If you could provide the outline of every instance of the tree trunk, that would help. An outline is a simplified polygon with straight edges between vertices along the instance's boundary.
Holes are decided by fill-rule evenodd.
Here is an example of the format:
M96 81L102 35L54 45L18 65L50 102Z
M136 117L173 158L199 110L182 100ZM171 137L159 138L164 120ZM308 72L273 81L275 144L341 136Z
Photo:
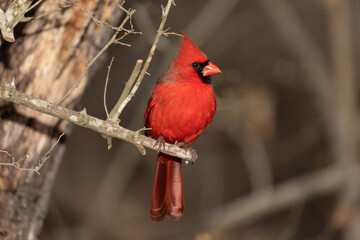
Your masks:
M1 84L14 80L18 91L52 102L56 102L72 87L86 65L87 61L92 59L112 33L108 28L97 26L79 7L70 7L42 18L18 25L15 29L15 43L3 43L0 49L0 66ZM36 239L46 215L49 196L65 147L62 140L50 154L51 157L40 170L41 176L32 171L23 171L11 166L0 166L0 239ZM0 150L7 150L17 161L28 153L29 157L20 162L22 167L29 168L35 167L40 159L50 149L62 132L70 133L71 127L68 123L23 107L0 101ZM107 3L98 0L77 1L80 6L87 10L97 18L111 23L119 19L121 12L111 0ZM61 104L73 109L81 96L89 79L89 74L81 80L80 86ZM59 7L56 1L46 1L37 9L35 15L39 15ZM0 153L0 163L12 161L6 154ZM9 4L7 1L0 3L0 7L5 11Z

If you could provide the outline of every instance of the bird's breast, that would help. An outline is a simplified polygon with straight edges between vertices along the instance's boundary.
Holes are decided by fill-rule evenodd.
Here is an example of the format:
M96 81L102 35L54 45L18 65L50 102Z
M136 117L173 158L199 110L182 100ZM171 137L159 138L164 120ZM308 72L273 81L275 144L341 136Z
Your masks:
M216 102L214 92L212 86L208 84L198 83L182 83L168 82L158 84L153 90L153 100L155 103L148 117L149 127L152 128L151 133L155 138L163 136L167 142L173 142L177 141L182 142L186 142L190 144L194 141L212 120L216 109Z

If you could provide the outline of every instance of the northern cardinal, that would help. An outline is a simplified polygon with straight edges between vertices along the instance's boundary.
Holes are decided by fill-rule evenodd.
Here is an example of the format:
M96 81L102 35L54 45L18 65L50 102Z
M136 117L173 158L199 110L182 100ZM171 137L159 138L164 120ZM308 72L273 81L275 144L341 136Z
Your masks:
M212 120L216 110L216 101L215 96L211 82L210 75L216 74L221 72L219 68L209 61L205 54L200 51L186 35L182 33L183 42L176 57L168 69L159 80L153 90L147 106L144 118L144 126L151 129L148 133L155 139L161 139L168 143L177 143L181 142L189 147L198 137ZM152 221L160 221L164 219L165 215L170 219L177 220L182 217L184 210L182 172L182 159L161 153L158 155L155 179L153 188L150 214Z

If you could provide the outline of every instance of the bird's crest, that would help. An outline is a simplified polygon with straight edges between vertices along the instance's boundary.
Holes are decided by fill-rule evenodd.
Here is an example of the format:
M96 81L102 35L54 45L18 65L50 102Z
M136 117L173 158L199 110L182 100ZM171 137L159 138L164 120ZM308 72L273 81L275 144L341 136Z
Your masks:
M207 56L186 36L183 32L181 32L183 40L183 42L180 47L179 49L179 53L177 57L176 61L184 62L186 63L190 61L191 62L204 62L208 60Z

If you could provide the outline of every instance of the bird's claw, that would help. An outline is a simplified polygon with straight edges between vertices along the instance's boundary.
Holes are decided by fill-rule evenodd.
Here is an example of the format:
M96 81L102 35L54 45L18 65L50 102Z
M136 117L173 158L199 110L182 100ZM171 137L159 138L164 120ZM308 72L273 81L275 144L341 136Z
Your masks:
M191 164L192 165L193 165L198 156L197 155L196 151L194 151L196 150L190 147L189 146L186 150L186 152L190 154L191 156L191 160L192 161L186 160L185 162L185 166L188 166L191 161Z
M191 156L191 160L185 160L185 166L187 166L191 163L192 166L197 158L197 154L196 151L192 148L191 147L189 144L183 141L184 142L177 142L177 140L174 144L177 146L186 150L187 154L190 154Z
M137 148L142 155L145 155L146 154L146 150L143 145L140 138L140 133L141 131L145 131L149 129L144 127L140 129L135 132L134 137L134 143Z
M190 147L187 143L183 141L181 142L175 141L174 145L175 145L181 148L185 147L186 148L190 148Z
M165 143L166 143L164 138L165 137L161 136L156 140L156 144L155 142L154 147L158 147L157 149L159 154L160 151L165 149Z

